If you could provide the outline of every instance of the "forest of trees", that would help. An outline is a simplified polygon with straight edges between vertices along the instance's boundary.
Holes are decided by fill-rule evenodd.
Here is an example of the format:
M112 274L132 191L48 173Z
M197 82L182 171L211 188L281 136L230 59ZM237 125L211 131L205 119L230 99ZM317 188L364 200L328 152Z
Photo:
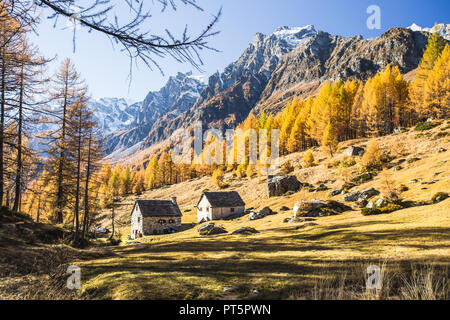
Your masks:
M46 76L46 66L51 61L39 55L38 49L29 42L28 35L33 26L13 17L3 8L0 14L0 154L0 205L16 212L23 211L33 215L37 221L44 220L61 223L70 216L74 229L74 241L77 242L84 237L89 223L89 213L94 201L91 186L94 182L93 175L102 156L97 139L96 125L92 117L93 111L88 106L89 97L86 86L70 60L64 60L56 74L51 77ZM39 152L31 147L31 139L40 140L45 149ZM35 127L41 123L46 123L50 129L45 132L35 132Z
M38 31L40 22L44 19L53 20L56 27L59 18L73 22L72 0L48 1L20 0L0 0L0 211L5 212L25 212L37 221L62 224L72 229L74 246L82 244L101 207L111 206L119 194L139 193L146 188L178 181L177 170L163 159L157 164L163 166L163 180L151 178L149 173L144 176L118 166L112 170L108 165L101 167L102 149L99 141L101 134L93 117L94 110L90 107L88 89L83 79L69 59L64 60L55 74L49 76L47 68L54 61L40 55L38 48L30 42L29 35ZM198 69L202 62L198 51L204 49L215 50L208 46L208 39L218 33L212 30L220 17L220 10L197 36L191 36L186 27L181 37L177 37L165 28L165 34L158 35L142 29L149 27L144 24L152 17L146 7L155 3L126 1L130 11L128 16L122 11L122 19L130 19L124 24L120 24L117 11L109 0L100 1L91 0L78 7L77 22L86 31L106 37L120 46L132 61L139 60L150 68L155 67L161 70L157 60L168 56L179 62L189 63ZM168 8L177 9L178 0L158 1L163 12ZM185 6L203 10L193 1L179 1ZM74 27L72 32L67 39L72 42L75 50L76 35ZM39 132L38 128L45 128L44 132Z
M245 132L249 129L268 129L268 148L270 157L270 129L279 129L279 149L281 155L307 150L312 147L321 146L331 157L336 150L339 142L352 139L387 135L393 133L395 129L410 127L429 118L438 119L450 116L450 47L438 33L434 33L429 36L429 41L413 82L407 83L398 67L390 65L365 82L352 80L323 83L316 96L303 100L295 98L277 115L268 115L263 111L258 119L252 112L238 128ZM223 186L223 175L225 171L233 171L236 177L252 176L261 172L256 168L265 166L261 164L251 164L248 160L248 138L246 144L246 157L241 165L236 162L236 151L223 151L224 160L228 152L234 152L235 163L218 165L196 165L174 164L171 159L171 147L167 146L143 164L130 167L118 167L104 171L116 173L107 175L111 180L106 179L103 188L115 189L114 194L123 195L131 192L139 194L146 190L177 183L201 176L211 175L216 186ZM205 143L203 154L214 154L213 142L221 143L225 150L225 141L219 142L213 138Z
M41 56L37 48L29 41L28 34L34 29L36 21L17 17L6 7L0 4L0 205L16 212L25 212L38 221L63 224L73 228L75 244L83 240L100 209L113 207L117 197L132 194L140 194L145 191L211 174L217 186L223 186L223 172L232 170L237 177L252 176L260 172L254 164L248 162L248 151L242 164L215 165L175 164L172 160L171 146L167 146L150 158L136 165L118 165L114 167L102 161L103 155L99 140L101 135L93 118L93 109L89 107L88 87L69 58L64 60L55 74L49 76L46 69L51 60ZM445 118L449 116L450 84L450 47L438 33L433 33L430 38L415 78L411 83L405 81L397 66L390 66L365 82L352 80L324 83L315 97L302 100L295 98L278 114L269 115L264 112L257 118L253 113L237 127L244 131L251 129L268 129L270 142L270 129L279 129L279 154L284 155L321 145L332 156L340 141L357 138L390 134L397 128L411 126L428 118ZM36 125L44 123L48 129L44 132L35 132ZM43 149L33 150L32 141L39 141ZM205 145L204 153L209 152L212 140ZM221 147L227 147L222 140Z

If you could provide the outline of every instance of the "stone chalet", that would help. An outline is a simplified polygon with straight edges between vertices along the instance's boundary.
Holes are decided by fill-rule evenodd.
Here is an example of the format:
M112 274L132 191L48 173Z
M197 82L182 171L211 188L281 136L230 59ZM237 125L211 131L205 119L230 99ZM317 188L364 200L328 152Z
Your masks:
M136 200L131 213L131 239L134 239L148 235L165 234L173 232L177 230L176 228L181 226L181 220L182 214L179 208L175 196L170 200L142 200L138 199Z
M204 192L201 197L197 205L197 218L198 222L203 222L213 220L218 220L226 218L231 215L244 213L245 208L245 204L238 192L234 191L229 192Z

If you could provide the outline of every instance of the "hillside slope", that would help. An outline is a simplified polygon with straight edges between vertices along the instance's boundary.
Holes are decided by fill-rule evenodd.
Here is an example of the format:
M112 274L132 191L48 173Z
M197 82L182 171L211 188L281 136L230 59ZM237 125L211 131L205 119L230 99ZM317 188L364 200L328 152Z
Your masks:
M450 258L450 198L435 204L422 204L387 214L372 216L362 216L358 208L336 216L323 217L290 223L284 221L291 216L294 203L301 199L330 199L343 201L342 196L331 197L330 191L342 184L332 164L342 156L342 152L350 145L366 146L368 140L346 141L339 146L341 154L331 160L321 155L319 148L313 151L319 163L315 168L298 169L303 155L299 153L283 158L282 162L290 161L298 168L293 172L301 181L316 185L324 182L331 190L312 193L304 189L290 196L266 198L266 183L257 179L237 179L228 174L227 181L231 186L225 190L237 190L249 207L260 208L268 206L279 213L254 221L248 221L246 216L216 223L228 230L228 234L203 237L197 233L195 204L204 190L215 190L210 178L205 177L148 192L140 197L147 199L167 199L176 195L184 215L182 231L175 234L145 237L136 241L126 241L129 231L129 216L134 197L124 198L116 212L121 223L124 245L112 249L113 254L105 258L76 262L81 264L87 280L79 294L111 299L206 299L241 299L264 298L277 299L366 299L380 298L401 299L449 299L448 281ZM414 130L377 139L382 149L390 152L393 158L389 164L396 186L403 184L409 188L400 195L404 200L429 201L437 191L450 191L450 121L446 121L429 131L419 132ZM367 265L381 265L386 281L382 291L375 295L365 291L365 277ZM252 227L260 232L253 235L229 235L240 227ZM355 187L359 190L370 187L380 188L380 177ZM285 212L279 211L280 206L287 206L292 210Z

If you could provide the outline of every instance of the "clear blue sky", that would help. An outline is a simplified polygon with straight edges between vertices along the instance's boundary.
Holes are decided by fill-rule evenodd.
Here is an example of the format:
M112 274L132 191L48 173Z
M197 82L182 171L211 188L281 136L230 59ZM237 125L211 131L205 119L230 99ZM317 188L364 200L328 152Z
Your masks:
M376 37L392 27L405 27L415 23L423 27L432 27L435 22L450 23L450 0L397 0L393 1L379 0L256 0L197 0L205 10L204 14L192 9L185 9L181 4L176 12L167 11L163 14L154 9L152 18L147 24L155 31L168 29L180 35L187 23L193 33L199 32L211 20L211 15L223 6L223 15L216 28L222 32L209 43L222 52L203 51L202 56L204 63L204 75L208 76L218 70L222 71L228 64L237 59L251 40L257 31L268 35L279 26L301 26L313 24L317 29L344 36L362 35L366 38ZM142 64L133 68L133 79L130 89L128 85L129 60L117 47L113 48L110 41L101 34L87 32L82 29L78 33L76 50L73 54L72 33L68 30L63 30L66 26L66 22L61 20L55 29L52 22L43 21L38 36L33 36L32 41L40 47L41 53L48 57L58 56L49 68L53 71L63 58L70 57L89 85L91 95L95 98L106 97L121 97L142 100L149 90L158 90L167 80L168 76L181 72L193 70L190 65L178 63L169 58L160 62L166 76L156 70L152 71ZM366 12L367 6L377 4L381 9L381 30L369 30L366 26L367 16ZM150 6L153 1L146 0ZM200 74L197 70L193 74Z

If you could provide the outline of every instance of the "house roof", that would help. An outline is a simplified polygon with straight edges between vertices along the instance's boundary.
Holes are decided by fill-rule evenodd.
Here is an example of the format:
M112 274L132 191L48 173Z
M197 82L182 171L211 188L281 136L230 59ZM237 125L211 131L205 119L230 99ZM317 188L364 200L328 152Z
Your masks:
M245 206L245 204L238 192L234 191L229 191L231 192L204 192L202 196L199 201L200 202L203 197L204 196L205 196L212 207L234 207Z
M135 206L138 205L141 213L144 217L174 217L183 216L177 204L175 204L169 200L142 200L138 199L140 200L136 200L135 205L133 208L133 212Z

